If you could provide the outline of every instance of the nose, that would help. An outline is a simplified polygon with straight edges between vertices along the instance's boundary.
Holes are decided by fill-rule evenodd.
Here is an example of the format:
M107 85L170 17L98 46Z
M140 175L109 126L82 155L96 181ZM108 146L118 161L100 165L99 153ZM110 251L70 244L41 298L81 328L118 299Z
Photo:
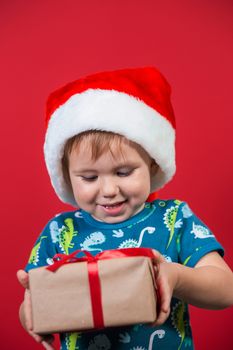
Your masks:
M111 177L105 177L105 178L101 180L101 193L103 197L107 198L111 198L116 196L119 192L119 188L115 180Z

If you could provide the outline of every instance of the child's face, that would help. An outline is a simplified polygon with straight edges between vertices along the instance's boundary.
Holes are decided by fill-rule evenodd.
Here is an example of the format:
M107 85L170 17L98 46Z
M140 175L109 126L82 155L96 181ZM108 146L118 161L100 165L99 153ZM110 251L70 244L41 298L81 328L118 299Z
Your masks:
M91 214L96 219L108 223L118 223L126 220L137 213L142 209L147 198L150 193L151 176L154 171L154 163L143 149L136 144L130 145L123 142L121 146L121 152L117 151L116 146L112 145L111 149L112 153L108 151L100 156L97 160L92 160L91 155L91 151L87 149L85 143L80 145L79 150L73 149L69 157L69 171L71 183L75 199L79 207Z

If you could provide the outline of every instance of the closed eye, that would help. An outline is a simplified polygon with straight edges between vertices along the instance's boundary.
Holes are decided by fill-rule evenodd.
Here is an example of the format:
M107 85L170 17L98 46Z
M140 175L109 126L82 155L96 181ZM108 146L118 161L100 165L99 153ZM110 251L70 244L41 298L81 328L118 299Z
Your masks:
M130 170L126 171L119 171L117 172L117 176L122 177L126 177L132 174L133 170Z
M95 182L93 181L97 180L98 176L87 176L89 177L85 176L81 176L81 178L83 181L90 182Z

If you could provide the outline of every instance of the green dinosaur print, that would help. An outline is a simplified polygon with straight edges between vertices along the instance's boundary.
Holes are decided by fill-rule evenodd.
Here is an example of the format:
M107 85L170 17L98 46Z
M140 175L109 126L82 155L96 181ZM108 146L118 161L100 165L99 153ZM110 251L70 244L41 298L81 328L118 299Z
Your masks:
M191 258L193 256L191 255L187 257L184 262L183 265L187 265L187 264ZM203 247L198 247L195 249L195 253L196 252L202 248Z
M188 256L185 260L183 264L185 267L187 265L192 256L191 254L190 256Z
M177 235L177 236L176 242L177 248L178 255L180 253L181 249L181 241L180 243L181 239L181 233Z
M81 338L81 333L73 332L71 333L67 333L66 336L66 344L67 350L79 350L79 346L76 345L77 341L77 340Z
M181 337L181 341L178 350L180 350L184 341L185 345L185 347L187 346L191 346L191 338L190 338L188 333L189 333L187 321L185 319L184 321L184 316L186 309L186 305L184 302L180 301L178 301L173 308L172 311L171 315L172 323L175 329L177 330L179 337Z
M173 325L181 338L181 342L179 346L178 350L180 350L185 337L185 333L184 316L185 306L184 302L178 302L174 307L172 311L172 321Z
M42 239L44 239L48 237L46 236L41 236L40 240L39 241L33 248L30 255L29 260L29 264L32 264L36 266L39 260L39 251L41 244Z
M165 225L170 232L169 240L166 248L167 250L172 240L174 233L176 219L179 206L179 204L175 205L177 206L173 206L167 209L164 215L164 219L163 217L164 223ZM176 200L175 202L177 202Z
M78 231L74 231L73 219L72 218L68 218L64 220L65 226L62 227L60 233L60 244L62 248L65 252L67 254L69 254L69 248L73 248L74 244L72 241L73 237L77 235Z

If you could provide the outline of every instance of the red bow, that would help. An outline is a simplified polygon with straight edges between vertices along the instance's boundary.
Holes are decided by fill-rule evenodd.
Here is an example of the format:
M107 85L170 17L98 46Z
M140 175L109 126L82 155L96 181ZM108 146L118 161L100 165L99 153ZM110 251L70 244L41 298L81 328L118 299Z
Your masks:
M101 295L101 286L98 271L98 261L103 260L117 258L125 258L139 256L143 256L152 259L153 263L156 264L156 257L152 250L148 248L123 248L125 249L108 250L100 253L94 256L88 251L84 250L77 250L68 255L64 254L56 254L53 258L54 264L45 267L50 271L54 272L63 265L66 264L80 262L87 262L88 267L88 271L90 290L92 308L94 328L103 328L104 324L102 304ZM76 256L82 252L85 256L79 257Z

